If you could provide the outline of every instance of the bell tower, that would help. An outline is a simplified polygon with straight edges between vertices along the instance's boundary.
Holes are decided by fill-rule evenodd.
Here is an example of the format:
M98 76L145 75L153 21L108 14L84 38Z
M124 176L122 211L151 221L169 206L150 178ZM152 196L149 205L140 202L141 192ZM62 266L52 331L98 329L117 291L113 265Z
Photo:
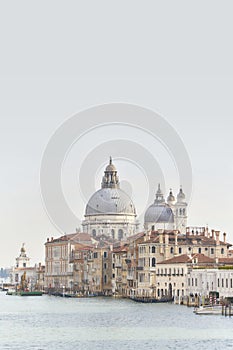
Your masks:
M182 187L181 186L179 192L177 195L177 200L175 206L175 223L176 229L180 231L181 234L185 234L186 233L187 221L187 204L185 201L185 195L182 189Z

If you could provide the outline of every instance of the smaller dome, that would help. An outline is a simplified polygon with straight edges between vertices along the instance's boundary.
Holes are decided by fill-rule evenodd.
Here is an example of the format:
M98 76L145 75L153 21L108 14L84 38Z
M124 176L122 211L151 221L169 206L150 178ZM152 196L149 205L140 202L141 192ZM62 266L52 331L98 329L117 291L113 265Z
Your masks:
M165 204L161 205L152 204L146 211L144 218L144 222L147 223L174 223L174 216L172 210L169 206Z
M180 190L177 196L177 201L179 202L183 202L185 199L185 193L184 195L183 191L181 187Z
M175 202L175 196L173 194L171 189L170 188L169 196L167 198L167 202Z
M109 163L106 168L105 171L108 172L113 172L117 171L116 168L112 162L112 157L110 157L110 159Z

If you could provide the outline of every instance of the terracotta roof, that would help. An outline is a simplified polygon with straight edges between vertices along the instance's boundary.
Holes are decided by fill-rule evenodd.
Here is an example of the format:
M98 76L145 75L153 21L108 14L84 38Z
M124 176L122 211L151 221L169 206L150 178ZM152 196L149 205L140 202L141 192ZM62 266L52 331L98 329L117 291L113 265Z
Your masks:
M220 258L218 259L219 263L221 263L231 265L233 265L233 258Z
M143 237L145 234L145 232L140 232L138 233L137 233L128 237L127 240L129 241L133 241L138 239L139 238Z
M123 246L114 248L113 251L113 253L123 252L127 252L129 249L130 248L126 245Z
M190 255L184 254L163 261L158 263L159 264L166 264L185 263L192 263L195 258L197 259L197 263L204 263L211 264L215 263L215 259L209 258L210 257L203 255L205 254L192 254Z

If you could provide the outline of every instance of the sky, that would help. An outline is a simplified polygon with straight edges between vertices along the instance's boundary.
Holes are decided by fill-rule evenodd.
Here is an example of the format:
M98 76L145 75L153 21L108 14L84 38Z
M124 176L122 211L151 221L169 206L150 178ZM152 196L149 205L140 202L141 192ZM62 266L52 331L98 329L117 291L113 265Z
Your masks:
M190 192L188 225L207 226L227 233L227 240L233 242L232 200L233 196L232 180L233 176L233 114L232 93L233 89L232 12L232 1L119 1L115 2L105 1L34 1L7 1L2 6L0 17L1 52L0 59L0 116L1 120L0 137L1 166L0 179L0 267L14 265L22 243L25 243L28 254L34 263L44 260L44 243L48 237L55 237L61 234L56 224L50 220L41 196L40 174L41 164L49 142L70 118L87 109L98 105L114 103L132 104L152 111L161 117L172 128L182 141L191 163L192 171L191 189L183 188L185 192ZM180 185L175 165L166 147L160 141L150 140L149 136L130 128L110 125L91 132L71 146L61 169L63 193L71 210L82 220L89 193L82 194L79 172L92 150L104 149L104 157L95 157L98 165L93 173L92 188L99 188L108 152L109 143L114 139L130 141L150 150L162 170L166 186L163 190L166 196L171 186L176 195ZM146 172L122 153L118 154L118 148L113 146L113 153L123 188L131 194L139 215L143 215L149 193L153 198L159 177L155 171ZM66 233L72 232L76 229L67 223ZM146 184L148 177L153 183L152 188ZM92 176L88 173L89 182Z

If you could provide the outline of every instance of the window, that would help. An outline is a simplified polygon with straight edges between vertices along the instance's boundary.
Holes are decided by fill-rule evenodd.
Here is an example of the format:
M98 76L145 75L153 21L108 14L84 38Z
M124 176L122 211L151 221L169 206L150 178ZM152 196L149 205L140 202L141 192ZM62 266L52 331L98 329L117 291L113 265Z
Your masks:
M104 275L104 282L106 285L107 281L107 275Z
M111 231L111 235L114 240L115 237L115 230L113 228Z
M224 287L224 279L222 279L222 287Z
M155 267L156 265L156 259L154 258L152 258L152 267Z
M228 288L228 279L226 279L226 288Z
M23 266L24 267L26 267L26 263L24 261Z
M107 258L107 252L105 250L104 254L104 258Z
M139 274L139 282L144 282L145 280L145 274Z
M115 278L115 274L112 274L112 278Z
M197 278L195 278L195 285L197 288Z
M156 251L155 246L152 246L152 253L155 253Z
M218 287L220 287L220 280L219 277L217 283L218 281Z
M232 279L230 279L230 288L232 288L233 284L232 283Z
M151 230L154 231L155 230L155 226L153 224Z
M224 248L221 248L221 254L224 254Z
M104 269L107 269L107 265L108 264L104 263Z
M179 247L179 254L182 254L182 249L183 248Z
M214 248L211 248L211 254L214 254Z
M95 237L96 235L96 230L94 228L92 231L92 236Z
M174 248L172 246L170 249L170 253L173 254L174 252Z
M120 229L118 231L118 240L121 240L123 237L123 231L124 230Z
M94 252L93 256L94 258L98 258L98 253L96 252Z
M201 251L201 248L198 248L198 252L200 255Z

